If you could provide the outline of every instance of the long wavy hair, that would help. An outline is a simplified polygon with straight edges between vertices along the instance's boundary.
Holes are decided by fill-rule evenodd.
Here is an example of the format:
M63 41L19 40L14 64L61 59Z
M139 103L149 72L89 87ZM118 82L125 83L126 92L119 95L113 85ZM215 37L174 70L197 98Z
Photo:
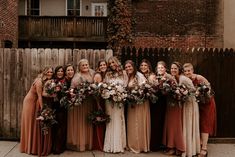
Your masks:
M121 63L117 58L118 57L113 56L108 59L108 64L107 75L109 76L115 74L113 73L117 73L119 75L117 76L122 76L123 75L123 71ZM111 61L115 62L117 66L118 67L114 70L110 68L110 63Z

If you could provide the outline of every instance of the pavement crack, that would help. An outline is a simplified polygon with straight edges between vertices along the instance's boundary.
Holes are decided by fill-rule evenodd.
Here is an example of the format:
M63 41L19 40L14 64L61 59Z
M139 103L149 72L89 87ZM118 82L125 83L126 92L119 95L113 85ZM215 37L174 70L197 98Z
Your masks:
M95 154L92 150L92 153L93 157L95 157Z
M17 146L17 142L4 156L2 157L7 157L7 155Z

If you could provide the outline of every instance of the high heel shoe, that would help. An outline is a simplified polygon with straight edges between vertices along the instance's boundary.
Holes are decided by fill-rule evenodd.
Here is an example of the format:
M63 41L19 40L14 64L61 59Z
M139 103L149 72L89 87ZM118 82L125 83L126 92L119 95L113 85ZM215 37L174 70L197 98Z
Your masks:
M165 154L168 155L175 155L176 151L173 149L168 150Z
M208 156L208 152L207 149L201 149L201 151L199 157L207 157Z

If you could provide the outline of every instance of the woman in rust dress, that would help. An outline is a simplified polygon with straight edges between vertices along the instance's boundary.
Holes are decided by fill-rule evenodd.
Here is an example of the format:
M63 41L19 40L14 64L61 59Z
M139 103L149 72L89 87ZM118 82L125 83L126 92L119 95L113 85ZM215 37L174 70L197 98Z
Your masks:
M201 149L200 156L202 157L207 156L207 145L209 136L215 136L216 134L216 106L215 101L213 96L211 96L209 101L204 103L200 102L199 103L199 111L200 117L199 119L201 139ZM200 75L194 73L194 69L192 64L190 63L185 63L183 67L185 76L189 77L193 82L193 83L195 86L196 87L201 83L208 85L210 89L210 84L206 78Z
M94 150L98 150L102 151L103 149L104 141L104 137L106 124L102 124L94 126L93 141L93 145L92 149ZM107 69L107 62L104 60L100 60L98 63L98 67L94 76L94 83L98 84L102 82L105 76ZM105 111L105 104L104 100L99 97L95 98L97 99L96 103L95 110L100 110Z
M87 121L87 117L89 113L93 111L95 100L93 96L87 96L82 102L79 106L75 106L71 109L68 110L68 119L67 140L67 148L72 150L79 151L91 150L92 148L93 136L93 126ZM93 70L89 68L89 64L87 59L81 59L78 64L78 69L79 69L78 73L76 73L72 80L71 84L71 88L77 88L80 83L88 82L93 84L93 80L94 72Z
M144 100L144 101L137 104L129 104L128 106L127 119L127 144L130 151L135 153L146 152L150 151L150 138L151 130L150 115L149 100ZM147 83L147 79L145 77L142 73L138 72L133 62L134 61L129 60L125 62L125 69L128 75L128 84L127 88L131 90L131 89L135 89L136 86L140 86L146 83Z
M163 133L163 143L167 148L166 154L168 155L172 155L175 154L180 155L181 153L186 151L186 149L183 134L183 108L176 103L174 102L170 102L168 98L167 100L167 104L165 118ZM171 75L174 76L176 84L177 83L178 85L179 81L179 80L182 75L182 68L179 68L176 64L172 64L171 67Z
M40 143L41 133L39 121L35 121L38 115L37 114L42 107L43 106L42 97L43 85L46 79L47 79L47 75L50 68L46 67L38 76L34 81L29 91L25 97L23 103L22 115L21 120L21 129L20 148L20 152L30 154L40 154L41 150L40 146L42 145Z

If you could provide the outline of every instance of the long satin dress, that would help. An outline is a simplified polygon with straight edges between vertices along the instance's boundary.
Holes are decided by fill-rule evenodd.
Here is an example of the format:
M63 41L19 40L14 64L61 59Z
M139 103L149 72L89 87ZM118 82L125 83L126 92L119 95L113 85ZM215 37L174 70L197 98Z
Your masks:
M143 103L139 104L130 105L128 106L127 119L127 143L129 150L135 153L146 152L150 151L150 136L151 130L150 113L149 102L150 101L146 100ZM147 81L143 74L137 72L136 77L137 75L136 79L129 80L128 87L128 88L132 88L136 86L137 85L141 85L145 83Z
M187 157L191 157L200 153L200 141L199 122L199 111L198 104L196 100L195 96L192 95L186 100L182 106L183 106L183 132L184 142L186 147L186 151L185 153ZM189 91L195 91L195 88L191 80L185 76L181 75L180 74L179 81L179 85L185 85Z
M93 111L94 109L95 100L93 96L89 96L84 100L80 106L76 106L71 109L68 110L68 118L67 139L67 148L72 150L79 151L91 150L92 149L93 141L93 126L92 124L88 122L87 118L89 113ZM91 78L88 80L83 77L80 73L76 74L72 80L71 85L72 88L76 87L78 84L84 81L92 82L93 80L93 76L94 72L92 73L91 74Z
M23 101L23 106L21 120L21 129L20 148L20 152L30 154L40 154L40 142L41 134L39 121L36 121L38 110L39 112L39 105L38 94L40 94L41 96L42 90L42 83L41 79L36 79L32 85L29 91L25 97Z

